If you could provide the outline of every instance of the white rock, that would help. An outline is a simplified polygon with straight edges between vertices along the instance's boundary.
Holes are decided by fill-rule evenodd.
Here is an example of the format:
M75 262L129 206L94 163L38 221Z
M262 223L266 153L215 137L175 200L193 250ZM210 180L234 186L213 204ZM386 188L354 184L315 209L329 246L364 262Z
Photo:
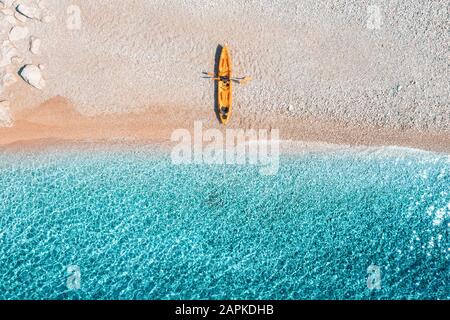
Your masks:
M12 15L13 16L6 16L4 20L6 22L12 25L18 24L16 23L18 22L16 18Z
M30 40L30 52L37 55L40 54L41 39L35 37L31 37Z
M17 78L14 74L10 73L6 73L3 77L2 82L3 80L3 85L6 87L10 86L16 82L17 82Z
M25 23L28 19L27 17L18 12L15 12L14 17L19 21Z
M0 0L0 3L2 3L4 8L8 8L12 6L12 5L15 0Z
M1 54L2 58L0 61L0 67L4 67L10 64L13 57L17 55L17 50L13 44L8 40L4 40L1 46Z
M12 127L13 125L13 121L10 109L10 105L8 101L0 101L0 127Z
M20 4L16 7L16 11L18 12L24 16L30 19L39 19L40 15L40 13L39 9L34 8L21 4Z
M34 87L38 89L43 89L45 86L45 81L42 77L42 75L41 71L38 66L34 65L26 65L21 69L20 74L20 76L29 84Z
M0 15L0 33L3 34L7 34L10 30L12 25L15 25L16 21L16 19L12 16L1 14ZM14 23L11 23L12 22Z
M19 26L15 26L10 30L9 37L10 41L19 41L25 39L29 34L29 29L26 27Z
M45 65L41 64L39 64L38 67L40 70L45 70L46 69Z

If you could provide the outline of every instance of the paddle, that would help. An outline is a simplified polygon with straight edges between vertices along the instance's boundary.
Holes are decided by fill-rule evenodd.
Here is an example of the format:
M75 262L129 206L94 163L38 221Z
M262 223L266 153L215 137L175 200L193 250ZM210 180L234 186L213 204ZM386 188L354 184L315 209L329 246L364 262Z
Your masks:
M239 84L243 84L243 85L247 83L251 80L252 80L252 78L248 76L244 76L246 77L234 78L231 79L231 80Z
M238 84L242 84L244 85L253 79L249 76L244 76L246 77L236 77L229 79L232 81ZM215 73L203 72L202 73L210 77L211 81L212 80L218 81L223 80L219 77L215 77ZM208 77L203 77L206 78Z

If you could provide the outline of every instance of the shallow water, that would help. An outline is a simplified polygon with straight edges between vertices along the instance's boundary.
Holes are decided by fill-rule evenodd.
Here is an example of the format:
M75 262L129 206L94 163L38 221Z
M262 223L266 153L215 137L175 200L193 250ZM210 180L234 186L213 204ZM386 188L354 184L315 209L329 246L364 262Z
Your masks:
M0 299L343 299L449 299L450 225L450 164L448 156L409 151L349 152L323 153L282 157L279 173L273 176L261 176L255 166L186 165L174 166L167 155L143 149L80 151L68 149L43 153L0 153ZM69 289L67 285L70 265L80 269L80 290ZM368 288L368 267L379 267L380 289Z

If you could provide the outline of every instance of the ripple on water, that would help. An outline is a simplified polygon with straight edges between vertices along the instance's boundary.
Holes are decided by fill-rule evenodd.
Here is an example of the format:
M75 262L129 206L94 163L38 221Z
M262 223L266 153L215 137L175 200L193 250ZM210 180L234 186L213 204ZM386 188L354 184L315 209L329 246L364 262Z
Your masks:
M173 166L166 155L143 150L77 152L68 150L64 152L25 154L0 154L0 299L30 298L35 299L206 299L276 299L327 298L358 299L449 298L450 212L448 157L421 153L396 155L343 152L282 157L279 174L267 177L259 175L257 168L248 166L233 167L193 165ZM367 270L370 265L380 266L381 288L373 291L367 288ZM79 266L81 278L79 290L68 290L67 266Z

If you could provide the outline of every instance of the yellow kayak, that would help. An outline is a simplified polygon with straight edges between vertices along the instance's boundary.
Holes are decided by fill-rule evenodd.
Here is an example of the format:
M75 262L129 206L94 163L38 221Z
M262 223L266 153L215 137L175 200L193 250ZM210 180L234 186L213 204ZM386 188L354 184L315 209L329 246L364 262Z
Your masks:
M226 125L231 117L232 107L232 83L231 79L232 75L231 58L228 48L224 46L221 52L219 63L218 74L218 106L219 116L222 124Z

